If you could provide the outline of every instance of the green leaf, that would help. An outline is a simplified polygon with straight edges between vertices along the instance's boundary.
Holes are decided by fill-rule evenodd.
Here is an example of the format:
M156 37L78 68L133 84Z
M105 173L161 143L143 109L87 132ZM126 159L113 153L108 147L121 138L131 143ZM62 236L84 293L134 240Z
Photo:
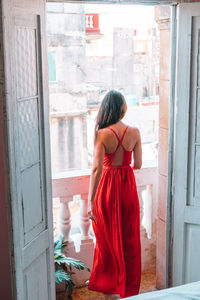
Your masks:
M64 263L66 263L66 257L63 253L59 252L54 252L54 262L59 264Z
M90 269L87 267L85 265L82 261L69 257L68 258L67 256L65 261L69 266L72 265L77 269L79 270L83 270L85 269L89 271L90 273Z
M74 284L70 276L65 272L61 270L56 270L55 273L55 280L57 283L61 282L66 281L67 283L70 287L71 288L73 289Z
M62 253L56 251L54 254L54 262L60 265L62 264L66 264L70 267L69 268L71 272L71 266L73 266L77 269L79 270L83 270L85 269L89 271L90 273L90 269L87 267L85 265L82 261L69 257L67 257Z
M61 235L55 242L54 240L54 251L58 251L61 252L63 247L67 245L68 243L68 241L64 241L64 236Z
M54 243L54 254L55 270L55 280L57 283L65 281L68 286L68 298L70 299L74 286L74 284L71 277L69 277L73 274L75 274L72 270L72 266L77 269L79 270L83 270L85 269L89 271L90 273L90 269L87 267L85 265L82 261L69 257L68 257L62 252L62 248L67 245L68 241L64 241L64 237L60 236Z

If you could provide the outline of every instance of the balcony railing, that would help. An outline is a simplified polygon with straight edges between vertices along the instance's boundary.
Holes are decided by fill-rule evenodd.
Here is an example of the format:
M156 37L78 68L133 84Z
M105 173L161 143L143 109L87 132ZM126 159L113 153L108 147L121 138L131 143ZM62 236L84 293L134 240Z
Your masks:
M87 214L88 204L88 197L89 179L91 170L84 170L80 171L70 171L53 174L53 198L59 199L60 206L57 223L58 230L60 234L64 235L65 239L69 241L66 251L68 256L72 256L83 261L88 267L92 267L95 239L92 230L92 226ZM143 270L155 267L156 245L156 231L155 227L156 223L157 201L157 167L152 165L141 168L143 169L134 171L136 180L140 204L141 226L142 261L142 268ZM90 275L87 271L74 274L75 284L80 286L88 279ZM72 204L75 200L74 210Z

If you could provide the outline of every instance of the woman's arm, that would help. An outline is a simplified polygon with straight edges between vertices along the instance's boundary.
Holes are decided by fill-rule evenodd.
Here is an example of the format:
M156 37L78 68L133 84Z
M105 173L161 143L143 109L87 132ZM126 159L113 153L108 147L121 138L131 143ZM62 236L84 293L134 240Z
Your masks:
M96 219L93 214L92 209L93 211L93 206L94 200L96 193L100 180L102 172L103 163L105 151L104 145L102 139L102 134L101 132L97 132L97 135L96 140L94 146L94 154L92 172L91 172L89 188L88 201L88 213L91 219Z
M134 153L134 164L133 169L140 169L142 165L142 146L140 133L138 129L136 129L137 142L136 143L133 151Z

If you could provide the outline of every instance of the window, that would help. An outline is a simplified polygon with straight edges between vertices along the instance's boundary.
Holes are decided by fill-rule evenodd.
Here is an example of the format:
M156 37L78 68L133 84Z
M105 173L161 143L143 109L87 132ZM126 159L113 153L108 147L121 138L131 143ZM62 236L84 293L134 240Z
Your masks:
M99 24L99 14L85 14L85 23L86 33L100 33Z
M56 65L55 56L55 52L48 52L48 57L49 73L49 82L56 82Z

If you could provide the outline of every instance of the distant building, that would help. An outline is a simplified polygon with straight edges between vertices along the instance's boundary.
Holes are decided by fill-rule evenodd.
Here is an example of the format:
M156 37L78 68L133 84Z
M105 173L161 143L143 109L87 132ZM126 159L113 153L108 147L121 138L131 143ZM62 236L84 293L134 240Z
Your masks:
M117 89L125 95L128 105L136 105L145 99L150 100L158 95L159 69L159 40L156 28L146 28L142 33L135 27L125 27L121 21L114 23L114 15L109 6L93 6L86 4L49 3L47 17L48 43L49 75L51 126L51 138L52 168L53 172L77 169L87 168L91 162L93 137L94 118L102 97L109 89Z

